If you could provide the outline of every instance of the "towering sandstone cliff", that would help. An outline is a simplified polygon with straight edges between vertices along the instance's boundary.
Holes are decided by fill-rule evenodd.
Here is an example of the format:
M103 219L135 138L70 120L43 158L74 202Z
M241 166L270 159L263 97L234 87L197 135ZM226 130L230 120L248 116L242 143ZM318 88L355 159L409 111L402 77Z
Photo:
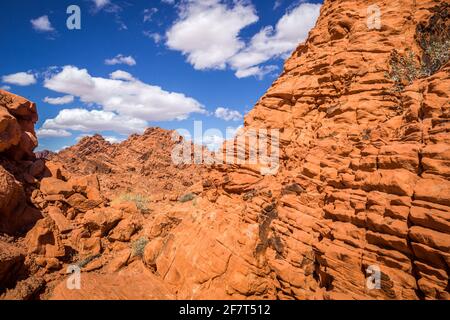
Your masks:
M448 43L433 43L433 49L446 48L437 64L427 45L449 34L449 2L426 0L365 1L361 0L325 0L316 27L286 62L284 71L245 119L244 133L257 128L280 130L280 166L276 175L261 175L258 165L175 166L168 161L173 143L169 141L169 133L153 128L114 147L98 136L83 139L78 145L51 157L37 177L29 202L45 216L14 246L0 238L0 245L10 248L0 251L0 284L7 283L6 298L31 298L76 299L102 298L219 299L450 299L450 121ZM25 264L32 278L41 275L45 282L21 280L15 287L2 270L16 267ZM0 144L3 149L21 145L13 128L11 117L0 116L0 136L8 136L8 142ZM66 267L75 263L82 268L81 290L69 290L66 281ZM378 270L380 274L380 287L367 286L367 277ZM134 197L117 198L119 192L141 192L146 200ZM374 8L380 12L380 28L371 26ZM9 208L0 197L0 208ZM50 236L55 240L51 243L41 240Z
M317 293L324 297L384 298L388 299L449 298L450 234L450 192L449 169L450 151L449 114L450 64L434 74L415 81L399 93L385 74L391 72L389 63L394 48L403 53L408 49L420 52L416 40L418 23L426 23L437 4L446 5L441 1L390 1L376 2L381 10L381 30L367 30L367 1L325 1L320 18L305 44L301 45L286 63L284 72L246 118L246 127L269 127L282 129L282 167L275 180L265 179L251 189L271 189L275 197L254 197L242 214L243 218L257 223L259 202L274 202L275 206L269 229L261 240L270 239L263 254L280 297L308 298ZM382 273L381 290L368 290L365 284L366 270L371 265L378 265ZM270 240L278 244L270 249Z
M260 242L268 241L262 254L280 297L308 298L319 292L321 297L383 298L388 299L449 298L450 234L450 192L449 169L450 151L449 92L450 84L448 63L433 75L414 81L399 92L386 74L392 72L389 62L395 49L403 54L407 49L422 52L417 43L419 23L426 25L436 5L440 5L448 32L448 5L441 1L371 1L381 9L381 29L368 30L367 1L325 1L320 18L305 44L300 45L286 63L284 72L246 118L246 127L268 127L281 129L282 167L275 180L267 179L247 189L270 190L273 196L252 198L242 213L242 219L257 223L263 214L258 211L261 202L274 204L270 227L259 225ZM369 265L378 265L382 273L381 290L368 290L365 284Z
M450 64L446 64L434 74L406 83L404 88L392 81L393 53L408 55L408 50L416 52L418 57L425 49L420 47L421 30L428 30L439 24L449 35L449 2L440 1L325 1L318 21L305 44L301 44L285 64L284 72L245 119L246 128L277 128L281 130L281 168L276 178L265 178L253 185L245 185L253 174L241 170L231 171L232 178L226 184L238 185L241 179L245 191L270 192L271 196L258 195L247 201L241 215L242 220L259 224L259 243L263 249L255 252L273 280L268 286L273 288L281 298L341 297L399 299L434 298L449 299L450 233L450 131L449 112ZM366 283L368 266L377 266L382 270L381 290L368 290ZM381 15L381 29L368 29L368 7L371 3L378 5ZM270 206L268 212L261 204Z

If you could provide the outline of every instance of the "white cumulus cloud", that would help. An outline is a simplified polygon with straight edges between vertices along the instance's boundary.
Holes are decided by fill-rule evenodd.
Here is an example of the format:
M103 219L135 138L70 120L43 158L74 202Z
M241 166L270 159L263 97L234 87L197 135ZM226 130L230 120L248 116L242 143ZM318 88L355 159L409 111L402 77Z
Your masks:
M250 67L246 69L239 69L235 72L235 76L238 78L244 78L252 76L254 76L260 79L262 79L265 75L269 74L278 69L278 67L274 65L269 65L265 66L258 66Z
M205 145L209 150L214 151L219 151L223 145L226 140L231 140L235 138L242 126L237 127L227 127L225 132L217 129L207 130L202 137L196 137L194 140L195 143L200 145L201 144Z
M230 120L237 121L238 121L242 119L243 117L241 113L235 110L233 110L226 108L220 107L216 109L214 113L215 117L222 119L226 121L232 121Z
M57 137L67 137L72 135L71 133L66 130L62 129L49 129L41 128L36 131L36 136L37 134L38 138Z
M55 105L62 105L71 103L74 101L74 97L71 95L65 95L65 96L54 98L49 97L45 97L43 101L50 104Z
M205 135L203 138L203 145L207 147L210 151L218 151L223 144L223 143L225 140L223 136L219 135L212 134L210 135Z
M86 132L97 131L113 131L125 134L136 133L142 133L147 126L147 122L143 120L126 116L122 116L110 111L98 110L90 110L79 108L61 110L55 118L46 120L40 129L70 130Z
M143 31L143 35L152 40L157 44L158 44L163 40L163 36L155 32L145 31Z
M166 33L167 39L166 45L171 49L181 51L187 58L188 62L192 64L195 69L224 69L226 66L226 62L246 45L239 37L240 31L244 28L258 20L255 9L252 5L242 2L235 2L233 6L228 6L219 0L190 0L179 5L179 18Z
M148 22L152 20L154 13L155 15L158 11L158 9L156 8L148 8L150 9L145 9L143 12L144 18L143 16L143 21L146 22Z
M279 8L282 4L283 0L276 0L274 4L274 5L273 9L275 10Z
M136 80L131 74L125 71L119 70L116 71L110 74L110 78L116 80L124 80L131 81Z
M110 1L108 0L92 0L94 3L97 9L100 9L104 7L110 3Z
M285 58L297 47L299 43L305 40L310 30L314 25L319 15L321 5L302 1L295 7L285 13L274 26L265 26L246 43L239 37L241 30L259 19L253 6L248 1L234 1L232 5L227 5L223 0L186 0L179 5L179 14L178 18L166 33L166 44L170 49L179 51L187 57L187 61L196 69L224 69L229 68L235 71L236 77L241 78L252 76L260 78L272 72L277 68L273 65L264 65L274 59Z
M51 24L47 15L45 15L29 21L31 22L33 29L35 29L36 31L45 32L50 32L54 31L54 29Z
M80 69L74 66L65 66L60 72L45 79L44 86L49 89L57 92L72 95L79 98L84 103L100 105L105 111L110 111L125 116L141 119L147 121L163 121L178 120L187 118L191 112L204 113L204 106L197 101L180 93L164 91L161 87L147 84L135 79L128 73L121 71L112 73L109 78L94 77L90 75L86 69Z
M126 64L127 65L132 66L136 65L136 63L135 59L131 56L125 56L121 54L119 54L113 58L107 59L105 60L105 64L108 65Z
M278 22L275 27L269 26L265 27L259 32L253 36L248 46L233 57L230 61L232 68L242 73L243 70L252 70L251 68L266 62L273 58L284 57L292 52L298 45L298 44L306 39L309 32L315 24L320 12L321 4L301 3L291 11L287 12Z
M2 77L2 81L5 83L22 86L26 86L31 85L36 83L36 80L35 75L27 72L20 72L14 74L6 75Z
M107 141L112 144L116 144L121 142L125 140L123 139L121 139L114 136L106 136L103 138Z

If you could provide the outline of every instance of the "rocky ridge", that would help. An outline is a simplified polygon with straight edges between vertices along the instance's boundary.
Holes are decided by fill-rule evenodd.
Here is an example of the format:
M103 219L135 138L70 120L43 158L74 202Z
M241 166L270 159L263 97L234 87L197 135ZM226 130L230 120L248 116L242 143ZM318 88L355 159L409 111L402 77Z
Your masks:
M76 145L65 149L57 154L46 157L55 162L63 163L68 172L75 173L82 175L94 174L98 176L102 195L112 200L119 195L124 193L145 194L156 200L171 196L173 201L187 192L186 190L197 184L201 183L201 178L203 167L190 164L174 164L172 160L172 151L180 138L174 132L157 128L149 128L141 135L133 134L126 140L120 143L110 143L99 135L84 138Z
M381 14L381 29L368 29L367 0L324 1L316 27L286 62L284 71L245 119L243 134L257 128L279 129L280 133L280 166L276 175L262 175L258 165L174 166L169 159L174 144L169 131L150 129L142 136L133 136L119 145L112 145L99 136L87 137L74 146L55 155L44 155L51 160L34 159L26 142L20 142L14 123L25 117L32 122L34 118L22 111L20 118L4 105L9 114L0 118L3 151L0 169L0 197L0 221L5 235L0 238L0 284L6 288L3 298L15 299L131 299L449 299L450 241L450 160L449 109L450 66L447 62L406 80L395 72L399 64L409 63L409 69L430 60L420 40L426 30L431 39L436 25L448 31L448 1L384 1L378 3ZM18 211L7 211L15 194L23 194L16 202L43 216L31 230L13 230L10 220ZM66 285L67 267L74 264L82 269L82 290L69 290ZM379 290L367 287L368 271L372 266L380 270L381 284ZM29 122L20 129L34 136ZM23 102L32 114L33 104Z
M31 152L35 145L26 150L9 130L12 125L2 127L8 140L1 140L9 148L2 153L0 171L1 186L0 235L0 293L3 299L46 299L50 297L54 286L66 278L68 269L74 266L86 272L95 272L100 269L115 278L114 273L129 264L140 270L135 276L143 277L147 274L150 280L155 280L150 271L143 272L142 256L144 247L148 240L149 229L154 219L152 213L162 201L177 201L182 195L198 193L198 185L201 181L201 167L171 165L171 149L177 141L172 141L172 132L151 127L141 136L133 135L120 145L114 145L107 142L99 135L84 138L75 146L56 154L43 152L36 156ZM6 109L11 109L13 98L30 107L30 111L35 111L35 104L4 91L0 93ZM177 219L169 219L169 223L161 222L160 228L168 229L171 223L177 224ZM125 295L131 294L130 298L143 292L126 291ZM162 282L160 292L170 292ZM140 298L158 297L150 292ZM10 116L11 124L21 119Z

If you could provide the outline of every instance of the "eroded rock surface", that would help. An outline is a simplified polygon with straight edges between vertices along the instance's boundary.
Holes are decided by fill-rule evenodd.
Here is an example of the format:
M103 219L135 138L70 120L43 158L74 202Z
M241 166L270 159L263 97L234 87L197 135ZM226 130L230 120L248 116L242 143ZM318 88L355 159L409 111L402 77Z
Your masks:
M389 60L393 50L419 50L415 41L417 24L427 20L442 1L393 1L378 4L381 11L381 29L367 30L367 3L363 1L325 1L318 21L308 38L286 62L284 72L245 118L245 128L273 128L281 130L281 165L278 174L248 186L248 176L238 168L228 167L224 175L224 188L236 204L237 194L244 198L250 190L252 197L243 202L244 209L235 213L243 221L237 229L244 230L256 224L258 243L253 252L268 274L260 279L260 284L266 283L271 297L304 299L314 298L448 299L450 220L448 163L449 137L449 110L450 67L448 63L433 75L416 80L399 92L385 75L390 71ZM369 290L366 285L368 266L379 266L382 281L380 290ZM448 10L445 4L439 10ZM255 295L249 289L246 295Z
M0 226L10 237L0 239L0 248L8 254L0 254L0 293L4 299L397 299L449 299L450 241L450 109L449 101L450 66L447 62L432 72L405 82L392 79L392 57L413 50L420 57L421 47L417 40L419 31L440 23L435 14L449 9L446 1L386 1L377 3L381 13L381 28L369 28L367 0L332 1L326 0L323 5L317 25L286 62L284 71L245 119L244 134L260 128L280 130L280 155L278 170L272 175L262 175L262 164L194 165L174 165L170 155L176 143L171 132L155 128L148 129L142 136L134 135L120 144L111 144L98 135L84 138L76 145L57 154L41 153L36 160L31 153L33 143L23 137L23 132L33 133L34 105L12 95L7 106L0 106L0 153L3 158L0 168ZM81 290L70 290L67 285L69 266L81 269ZM21 226L19 211L26 217L39 213L43 218L23 231L12 230ZM380 287L373 289L366 284L369 272L380 271ZM16 279L4 275L19 274ZM10 274L3 270L19 270Z
M174 138L174 132L157 128L148 128L143 135L132 135L126 140L120 143L111 144L99 135L84 138L76 145L63 150L58 154L50 157L50 159L64 164L69 171L81 174L96 174L99 178L102 194L112 200L120 194L131 192L135 194L145 193L152 196L152 199L161 199L175 193L182 195L187 189L200 181L203 168L199 166L181 164L177 165L173 163L171 152L178 141Z

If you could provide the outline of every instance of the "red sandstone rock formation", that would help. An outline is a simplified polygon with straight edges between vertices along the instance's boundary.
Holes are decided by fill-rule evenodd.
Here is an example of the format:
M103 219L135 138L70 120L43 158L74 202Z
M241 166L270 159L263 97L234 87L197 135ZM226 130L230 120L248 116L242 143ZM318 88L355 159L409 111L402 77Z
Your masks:
M3 90L0 90L0 130L1 134L0 147L0 153L8 152L14 160L18 160L26 158L34 158L33 150L37 145L37 141L34 129L34 125L38 118L35 104L23 98L7 92Z
M23 180L33 180L37 170L36 164L31 161L34 157L33 150L37 145L37 141L34 130L34 124L37 120L36 105L23 98L2 90L0 90L0 232L7 232L12 233L25 228L36 221L40 214L27 204L26 195L26 191L23 187Z
M24 271L23 266L25 255L24 249L9 243L14 239L9 236L25 231L34 225L37 220L42 217L39 211L34 208L27 200L27 188L24 188L24 181L36 179L31 175L36 173L36 165L31 161L34 157L33 150L37 146L37 141L34 131L34 124L37 120L36 105L27 100L0 89L0 291L4 291L5 287L13 286Z
M270 240L261 254L274 279L281 283L275 286L279 297L307 298L319 291L324 298L382 298L386 299L449 298L448 282L450 233L450 183L448 173L449 134L448 129L450 76L448 63L433 75L416 80L399 92L385 74L391 72L389 62L393 50L417 50L417 24L426 24L437 4L442 4L439 10L448 12L448 7L440 1L401 1L387 2L381 7L383 27L379 30L367 30L366 1L326 1L315 29L286 63L284 72L246 117L246 127L281 128L282 166L275 180L267 179L255 186L255 190L270 190L275 197L254 197L243 216L255 224L262 216L253 215L253 203L274 202L276 213L262 241ZM383 274L381 290L367 290L365 269L371 265L379 265ZM299 192L282 192L292 186L299 186Z
M404 63L413 68L423 68L431 58L425 54L423 39L439 26L448 31L448 6L446 1L387 1L378 3L381 14L381 29L368 29L367 1L325 1L316 27L286 62L284 71L245 119L244 134L254 128L280 129L280 167L275 175L261 175L260 165L175 166L169 157L174 144L169 131L150 129L142 136L134 135L124 142L112 145L99 136L84 138L79 144L47 158L52 160L22 161L31 156L32 144L21 142L19 131L32 133L33 105L19 99L24 107L15 113L9 111L10 99L0 111L0 135L4 158L0 172L0 221L7 232L18 211L11 209L22 203L43 215L31 230L20 235L0 237L0 284L7 288L4 299L46 298L59 299L407 299L449 299L450 239L450 142L449 110L450 66L447 62L408 80L398 73ZM72 264L81 268L81 290L67 289L67 268ZM367 270L374 267L380 271L380 289L367 287ZM409 60L411 50L417 54Z
M167 198L171 195L176 198L186 193L188 189L201 181L201 173L204 168L200 166L190 165L174 165L171 154L176 142L172 136L175 132L156 128L148 128L143 135L131 135L125 142L111 144L98 135L83 138L77 145L63 150L58 154L49 158L63 164L70 173L83 174L96 174L99 178L102 194L112 200L121 194L126 193L141 194L156 200Z

